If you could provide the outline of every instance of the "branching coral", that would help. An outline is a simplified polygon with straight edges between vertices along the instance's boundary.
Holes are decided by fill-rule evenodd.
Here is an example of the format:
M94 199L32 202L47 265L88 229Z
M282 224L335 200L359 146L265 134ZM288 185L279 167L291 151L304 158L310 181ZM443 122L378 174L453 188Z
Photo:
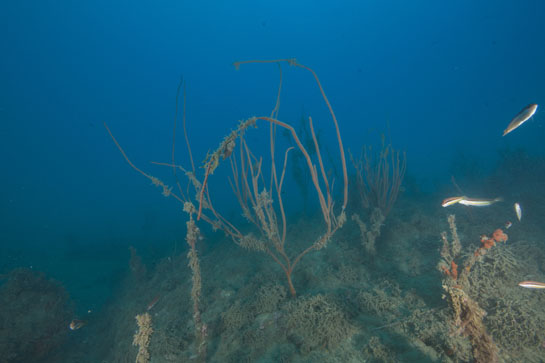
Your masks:
M458 272L457 265L453 260L458 257L461 250L461 246L457 232L454 215L450 215L448 219L453 238L453 242L449 243L445 232L442 233L443 247L441 253L443 259L438 266L445 274L445 278L443 281L443 287L448 294L449 302L453 310L453 332L456 336L462 334L470 339L472 345L473 357L476 362L494 362L498 361L498 349L491 337L488 333L482 319L487 313L464 291L470 289L469 279L468 278L471 268L481 254L477 253L470 255L466 261L464 269L461 275L461 281L458 281ZM506 240L507 236L500 230L495 232L494 236L499 240ZM451 268L445 267L445 259L450 261ZM478 251L488 249L485 247L481 247Z
M528 245L518 242L511 245L503 245L499 248L490 249L487 254L481 257L481 262L475 265L469 278L472 288L469 294L475 299L481 299L481 306L486 309L487 315L484 321L500 347L507 351L512 360L521 361L532 361L528 355L533 351L542 349L541 345L545 340L545 333L541 327L545 324L545 316L541 313L544 300L542 294L537 294L533 291L524 290L517 286L519 279L530 271L538 271L537 261L529 259L525 256Z
M483 318L486 314L484 310L460 288L452 287L445 287L450 297L450 301L454 314L454 334L462 334L469 337L473 348L473 356L476 362L487 363L498 362L498 349L491 337L487 332L486 328L483 323Z
M351 156L352 162L357 172L356 177L356 186L360 195L361 205L365 208L379 208L384 216L387 216L391 210L397 198L404 176L406 168L406 154L393 149L390 144L386 145L384 136L382 136L382 144L379 152L373 153L371 147L363 147L360 158L358 159Z
M358 214L352 214L352 220L356 222L360 230L362 244L364 248L368 254L373 255L376 253L375 241L380 235L381 230L385 217L382 212L380 208L375 208L371 214L370 219L370 225L369 227L363 222Z
M322 295L315 295L317 296L299 299L291 302L287 308L287 326L290 331L291 339L297 343L303 352L309 352L315 349L321 348L333 349L343 340L348 338L355 333L355 328L348 322L343 313L336 304Z
M312 137L315 158L311 158L310 154L291 125L278 119L282 78L280 63L287 60L275 60L271 61L254 61L258 63L278 63L280 71L280 84L275 107L269 116L253 117L240 123L238 128L223 140L215 152L209 154L204 164L206 172L200 191L200 203L197 221L200 217L202 202L208 194L207 185L208 176L217 168L221 159L229 158L232 174L229 182L247 221L254 225L261 236L243 233L216 213L210 203L210 208L218 219L222 221L221 229L233 239L240 246L268 254L281 268L285 274L291 295L295 297L296 291L292 281L292 274L299 261L309 252L319 250L325 247L335 232L342 227L346 219L345 211L348 193L348 180L343 147L337 120L318 78L313 70L292 60L287 61L290 65L303 68L312 73L320 90L322 97L329 109L336 133L344 179L344 196L341 208L338 214L334 211L333 186L331 178L327 173L321 155L322 150L315 133L312 118L309 117L309 127ZM286 250L287 230L287 219L283 200L285 193L283 189L289 152L295 148L302 154L308 168L323 219L325 230L311 245L299 252L292 255ZM258 121L269 123L269 142L270 156L266 159L253 153L245 137L245 131L250 126L255 126ZM283 164L277 168L276 157L276 128L282 128L290 134L296 146L285 149ZM255 62L253 61L237 62L238 65ZM266 174L268 168L271 174ZM235 142L239 147L235 148Z

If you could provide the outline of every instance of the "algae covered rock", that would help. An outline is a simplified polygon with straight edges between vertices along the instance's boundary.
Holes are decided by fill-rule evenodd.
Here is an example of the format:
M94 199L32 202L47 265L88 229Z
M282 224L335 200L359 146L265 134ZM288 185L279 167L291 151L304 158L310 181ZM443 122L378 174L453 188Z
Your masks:
M63 287L57 282L46 278L44 274L24 268L20 268L8 273L6 282L0 286L0 331L0 355L2 362L36 362L42 360L62 345L69 330L69 324L72 317L72 310L68 295Z
M286 323L288 330L288 338L301 349L302 352L309 352L315 349L334 349L344 340L349 338L357 331L347 320L343 312L335 302L322 295L317 295L309 297L300 298L289 303L286 309Z

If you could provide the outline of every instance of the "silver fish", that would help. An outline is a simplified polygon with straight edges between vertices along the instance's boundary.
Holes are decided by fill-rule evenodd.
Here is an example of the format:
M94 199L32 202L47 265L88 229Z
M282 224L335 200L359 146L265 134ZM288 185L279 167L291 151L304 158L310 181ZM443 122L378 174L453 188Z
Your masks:
M545 289L545 283L533 281L523 281L517 284L519 285L519 286L532 289Z
M493 199L478 199L463 197L465 198L461 199L458 203L463 205L470 206L489 206L497 202L504 200L500 197Z
M503 136L504 136L520 126L534 115L537 110L538 106L537 104L529 104L529 105L522 109L511 121L505 130L504 129Z
M521 221L522 213L522 211L519 203L515 203L514 206L514 210L515 208L516 215L519 221Z
M466 197L460 196L458 197L452 197L444 199L441 205L443 206L441 207L445 207L458 203Z

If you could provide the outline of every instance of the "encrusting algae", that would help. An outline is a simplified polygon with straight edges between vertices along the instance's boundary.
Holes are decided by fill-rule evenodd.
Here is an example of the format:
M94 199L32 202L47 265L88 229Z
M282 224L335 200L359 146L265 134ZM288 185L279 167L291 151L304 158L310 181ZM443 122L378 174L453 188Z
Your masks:
M148 348L150 341L150 337L153 332L153 329L151 325L151 314L147 313L137 315L136 318L139 329L137 333L133 336L133 345L140 347L135 361L137 363L145 363L149 362L150 358Z

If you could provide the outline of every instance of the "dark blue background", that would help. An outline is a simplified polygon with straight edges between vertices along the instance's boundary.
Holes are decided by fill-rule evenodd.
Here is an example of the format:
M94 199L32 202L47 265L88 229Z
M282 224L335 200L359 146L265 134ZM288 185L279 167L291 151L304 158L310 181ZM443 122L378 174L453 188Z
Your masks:
M140 246L152 256L154 246L163 245L163 250L182 249L184 220L179 204L165 198L127 165L101 125L105 120L134 162L154 175L168 177L171 171L152 165L148 161L169 161L177 83L182 75L187 82L187 122L196 163L200 164L204 157L239 120L255 115L268 115L274 105L279 73L275 65L245 65L238 71L231 65L236 60L294 58L317 71L339 120L346 149L357 150L364 144L377 143L388 122L393 145L408 154L408 173L427 189L450 182L450 164L460 152L486 169L494 165L498 149L524 147L532 152L543 154L544 119L539 111L534 119L503 139L500 135L512 117L528 103L541 103L545 97L545 33L540 24L545 14L545 1L288 1L189 1L89 1L11 1L0 6L0 124L2 177L0 181L1 270L21 265L44 269L67 283L75 295L85 300L85 282L112 281L112 272L126 267L128 244ZM310 73L285 66L283 98L279 118L296 126L302 114L312 115L319 129L332 131L329 117ZM183 142L178 143L178 160L189 166ZM226 204L232 199L217 191L218 205Z

